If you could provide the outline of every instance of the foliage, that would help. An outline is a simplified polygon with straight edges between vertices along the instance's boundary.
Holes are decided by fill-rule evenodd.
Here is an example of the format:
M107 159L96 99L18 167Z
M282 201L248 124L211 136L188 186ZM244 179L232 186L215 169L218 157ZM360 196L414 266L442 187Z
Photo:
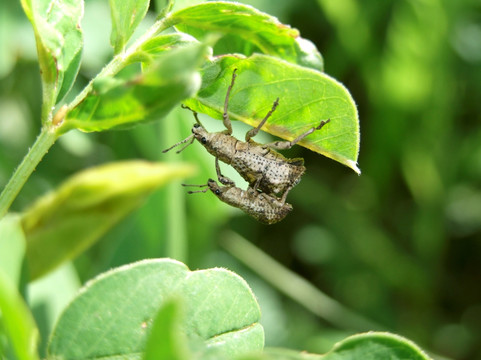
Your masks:
M0 217L11 207L17 212L0 219L0 357L19 359L107 357L185 359L201 358L278 359L429 358L404 336L364 330L389 330L411 337L433 351L463 359L476 357L479 303L476 237L481 229L479 213L479 131L472 120L479 112L480 80L476 17L469 15L477 6L468 0L452 3L443 0L357 3L349 0L315 0L275 2L249 1L264 11L233 2L169 1L95 1L48 1L1 2L0 17L0 182L7 184L0 198ZM174 161L188 160L200 169L188 182L198 184L215 175L213 160L198 144L180 155L159 152L187 135L193 122L190 112L178 110L181 101L218 120L233 67L239 69L230 109L238 137L261 120L277 96L281 105L263 131L289 140L326 117L332 122L288 154L306 157L307 175L288 197L295 210L280 224L267 228L218 203L211 194L186 196L176 179L192 175L192 167ZM322 154L357 171L359 144L358 108L363 122L362 177L317 155ZM180 262L152 257L180 259L192 269L225 266L243 275L258 296L259 305L246 282L232 272L216 268L193 272ZM113 161L140 157L167 163L133 161L81 169ZM220 122L202 118L208 129L222 129ZM263 349L264 330L267 345L309 350ZM33 27L39 65L35 61L33 38L24 35ZM21 156L39 130L40 134L22 162ZM75 295L79 275L82 281L93 278ZM240 177L223 167L225 174L241 185ZM294 23L310 41L300 37L300 31L283 23ZM316 286L324 289L339 301L327 297ZM60 180L78 171L61 185ZM357 107L346 87L355 95Z
M113 163L88 169L77 174L64 183L53 192L37 200L22 216L22 228L28 241L26 255L30 277L34 279L47 273L62 263L75 257L87 248L123 217L137 207L156 189L172 178L186 176L193 171L186 165L173 165L149 163L138 161Z
M185 265L172 260L146 260L119 268L104 274L88 283L82 294L75 299L61 316L52 335L48 350L48 356L55 358L89 358L103 356L121 355L133 359L142 353L150 328L152 320L164 322L170 313L161 306L168 307L169 303L183 305L184 314L182 324L183 333L195 347L200 342L205 344L203 351L213 351L232 357L247 350L261 349L264 341L262 328L258 322L260 317L260 309L250 289L245 282L236 275L224 269L213 269L190 272ZM124 292L129 292L134 286L136 290L129 296L122 296ZM180 334L170 334L171 338Z

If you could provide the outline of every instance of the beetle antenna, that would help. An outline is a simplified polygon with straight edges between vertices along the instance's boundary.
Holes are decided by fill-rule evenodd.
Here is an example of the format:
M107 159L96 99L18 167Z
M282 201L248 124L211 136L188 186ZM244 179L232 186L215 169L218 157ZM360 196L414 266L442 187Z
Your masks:
M193 143L195 139L193 134L191 134L185 139L175 144L167 149L166 149L161 152L165 153L178 146L184 143L188 142L190 142L175 153L179 153L181 152L187 147Z
M181 184L182 186L187 187L205 187L209 186L207 184L199 185L185 184ZM206 189L194 191L190 191L186 192L189 194L200 193L204 193L208 190L206 187Z

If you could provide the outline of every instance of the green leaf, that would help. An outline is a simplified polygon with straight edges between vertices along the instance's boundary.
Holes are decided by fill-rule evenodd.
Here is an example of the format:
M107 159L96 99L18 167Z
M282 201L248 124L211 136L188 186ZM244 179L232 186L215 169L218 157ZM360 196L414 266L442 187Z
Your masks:
M169 300L162 305L153 322L147 341L143 360L177 360L188 359L187 346L187 341L182 332L180 318L180 307L178 301Z
M262 352L254 353L236 358L238 360L341 360L383 360L387 359L394 360L431 360L418 346L411 341L398 335L385 332L368 332L370 333L359 334L349 337L337 343L331 351L324 355L312 354L304 352L297 352L292 350L277 348L266 349Z
M402 360L406 359L415 360L431 360L416 344L411 341L398 335L382 332L370 332L349 337L338 343L334 347L330 352L323 357L324 360L356 360L354 359L381 360L387 359L396 360Z
M36 349L38 337L38 332L32 317L19 292L24 291L23 286L23 281L25 249L25 238L20 221L20 216L16 214L8 214L0 220L0 358L4 359L3 354L14 354L17 359L38 359Z
M87 132L125 128L149 121L160 119L183 100L194 95L200 87L200 77L197 69L202 63L207 50L207 46L200 44L194 44L169 51L161 56L144 72L124 80L119 76L112 78L104 78L97 80L92 90L80 104L67 114L63 123L60 132L65 132L74 128Z
M39 62L42 77L44 102L52 106L63 98L72 86L78 72L83 44L83 36L80 24L83 13L83 1L75 0L60 0L56 1L46 0L20 0L26 14L33 26L36 39Z
M28 308L17 290L15 285L2 269L0 269L0 339L5 336L8 343L6 348L13 353L18 360L35 360L39 358L37 353L38 331L32 316Z
M0 220L0 269L10 278L12 282L18 286L21 284L22 275L24 268L25 242L26 242L21 223L21 219L19 215L8 214Z
M129 161L109 164L89 169L79 173L66 181L55 191L42 197L23 214L22 223L27 239L27 259L31 277L36 278L46 273L65 261L73 258L83 251L96 241L115 224L136 208L157 188L172 179L189 175L193 171L190 167L183 165L155 163L140 161Z
M61 316L51 337L48 350L49 357L60 359L112 358L139 359L144 351L148 335L157 333L158 329L152 332L152 321L157 316L159 309L173 298L181 300L184 305L185 315L181 324L181 329L191 344L197 344L201 340L207 349L215 349L231 357L249 351L262 350L264 338L262 328L259 324L260 310L254 296L245 281L235 274L224 269L213 269L191 272L184 264L168 259L152 259L124 266L101 275L88 283Z
M254 52L259 52L281 58L287 61L322 71L323 67L323 60L321 55L314 45L309 41L300 37L298 30L279 22L277 18L259 11L251 6L228 2L217 2L213 1L185 8L171 15L170 21L180 30L190 34L199 39L203 39L207 33L214 32L228 35L227 41L231 46L229 52L239 52L249 56Z
M114 48L115 55L121 52L139 24L146 15L150 1L148 0L109 0L111 12L112 27L111 38L111 43Z
M329 123L303 140L298 144L333 159L349 167L355 171L360 172L356 164L359 150L359 123L357 110L351 95L342 84L325 74L264 55L254 55L247 58L240 56L222 56L204 67L202 86L195 99L184 102L200 113L204 113L221 120L227 88L231 81L233 70L237 69L237 77L229 103L229 113L232 118L256 126L271 108L275 99L279 97L279 105L262 129L267 132L287 140L292 140L310 128L319 125L320 121L330 119Z
M247 355L241 356L236 358L236 360L320 360L324 359L322 355L308 353L304 351L301 352L293 350L280 348L267 348L262 352L252 353Z
M129 58L129 63L140 62L147 66L151 64L160 55L167 51L183 46L192 45L199 42L196 39L189 35L184 33L172 33L170 34L163 34L152 37L141 45L136 52L133 53Z

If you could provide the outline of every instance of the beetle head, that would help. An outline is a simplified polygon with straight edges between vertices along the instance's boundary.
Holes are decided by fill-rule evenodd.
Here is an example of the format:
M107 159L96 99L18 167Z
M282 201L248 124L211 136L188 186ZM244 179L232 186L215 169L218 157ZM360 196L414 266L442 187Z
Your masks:
M192 128L192 133L195 139L199 141L202 145L208 145L211 141L212 140L213 134L208 132L200 123L196 123Z
M222 187L219 186L216 181L212 179L208 179L207 185L210 190L217 196L220 196L222 193L223 192Z

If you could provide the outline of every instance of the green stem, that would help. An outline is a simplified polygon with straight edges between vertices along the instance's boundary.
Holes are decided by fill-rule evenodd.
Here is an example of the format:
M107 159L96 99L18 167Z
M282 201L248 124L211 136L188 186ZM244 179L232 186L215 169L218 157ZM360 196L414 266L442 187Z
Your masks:
M171 19L167 16L157 21L153 25L124 52L117 54L89 83L76 97L68 106L69 111L78 105L88 94L91 90L96 79L103 77L113 76L114 75L129 63L131 56L135 54L138 50L145 42L164 30L174 25Z
M179 181L173 181L166 187L167 193L167 202L168 210L166 213L167 220L166 239L166 253L167 257L186 263L188 262L187 243L187 233L185 209L184 199L186 194L182 193L183 189Z
M167 186L167 208L166 215L167 219L166 230L166 253L168 257L187 263L188 257L187 230L187 226L185 204L185 194L183 189L180 185L180 181L174 181ZM171 139L177 139L181 137L179 126L182 122L181 116L178 110L174 113L177 117L176 121L167 121L161 122L161 136L164 144L168 144ZM163 155L164 161L178 161L178 156L174 151Z
M384 330L384 327L345 307L335 300L331 298L318 289L309 282L288 269L260 250L245 239L236 233L229 231L222 238L221 244L226 250L265 280L283 293L309 310L313 313L340 328L359 331L378 330Z
M33 146L29 151L15 171L13 175L0 195L0 219L5 215L26 181L48 150L62 133L62 126L61 121L53 127L50 125L52 112L51 111L53 104L44 103L42 109L42 124L44 124L41 132ZM111 76L115 74L119 71L130 61L130 57L136 52L143 43L162 31L173 25L170 18L166 17L153 24L149 30L124 52L115 56L102 70L96 77L92 79L89 83L67 107L64 111L69 111L78 105L88 94L91 90L95 79L106 76ZM45 101L50 103L48 93L44 88L43 97Z
M16 169L12 176L0 195L0 220L5 215L13 202L25 183L45 154L46 154L57 138L57 134L52 127L44 126L41 131L34 144L30 149L20 164Z

